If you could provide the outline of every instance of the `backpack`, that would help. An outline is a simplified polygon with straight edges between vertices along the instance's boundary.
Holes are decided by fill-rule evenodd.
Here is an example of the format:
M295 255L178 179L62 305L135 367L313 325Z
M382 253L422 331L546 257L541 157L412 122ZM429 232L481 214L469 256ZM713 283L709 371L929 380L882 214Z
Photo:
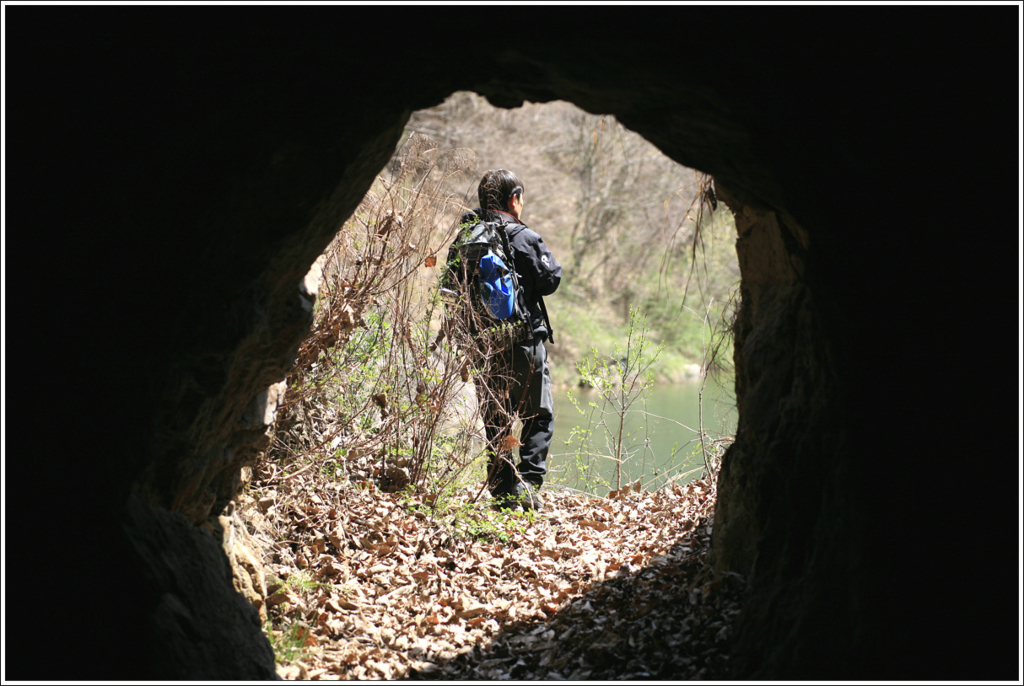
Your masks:
M446 271L442 283L441 292L445 300L448 317L447 328L463 346L474 346L481 352L498 352L532 336L533 332L524 304L524 300L505 230L508 224L504 221L486 221L476 218L461 225L456 239L449 248Z

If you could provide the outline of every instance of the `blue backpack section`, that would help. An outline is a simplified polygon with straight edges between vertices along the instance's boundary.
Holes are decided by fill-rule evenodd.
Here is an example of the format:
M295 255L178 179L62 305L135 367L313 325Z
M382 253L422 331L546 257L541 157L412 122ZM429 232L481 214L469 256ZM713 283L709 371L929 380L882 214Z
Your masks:
M498 255L491 253L483 256L480 261L478 274L480 287L480 294L489 313L498 320L504 320L510 317L514 311L515 297L513 278L508 267Z
M494 332L486 338L495 349L504 349L510 344L528 338L533 331L523 305L518 276L514 270L511 250L505 235L505 222L483 221L476 214L464 216L458 237L449 248L446 274L442 280L442 294L449 298L454 318L464 322L467 332L474 337L485 332Z

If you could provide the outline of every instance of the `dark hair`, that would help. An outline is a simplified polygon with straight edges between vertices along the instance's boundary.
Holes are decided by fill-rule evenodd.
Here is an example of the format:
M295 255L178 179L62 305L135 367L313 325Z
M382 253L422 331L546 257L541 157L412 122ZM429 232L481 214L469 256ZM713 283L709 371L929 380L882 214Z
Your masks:
M522 182L513 172L503 169L490 170L485 173L478 187L478 199L482 210L489 211L501 210L507 211L509 202L513 196L521 195L524 190Z

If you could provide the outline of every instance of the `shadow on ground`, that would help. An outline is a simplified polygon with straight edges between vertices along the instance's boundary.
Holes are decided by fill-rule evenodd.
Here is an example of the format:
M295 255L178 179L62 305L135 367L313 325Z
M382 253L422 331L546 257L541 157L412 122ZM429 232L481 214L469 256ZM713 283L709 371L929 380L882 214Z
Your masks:
M635 569L627 564L546 619L509 623L488 644L479 644L446 663L410 672L409 679L568 680L647 679L723 679L727 671L733 619L739 614L745 581L737 574L725 579L714 579L707 561L711 526L709 519L700 519L692 530L677 540L667 554L653 558L646 567Z

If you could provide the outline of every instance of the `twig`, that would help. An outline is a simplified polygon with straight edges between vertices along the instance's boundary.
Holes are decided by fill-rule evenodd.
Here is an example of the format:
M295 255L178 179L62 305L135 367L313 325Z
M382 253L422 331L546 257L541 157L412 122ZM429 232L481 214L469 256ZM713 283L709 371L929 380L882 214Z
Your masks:
M705 444L705 434L703 422L703 406L702 397L707 378L707 348L705 340L705 333L707 326L708 317L714 298L712 297L708 304L702 326L702 348L703 352L702 365L702 381L701 386L698 392L698 410L701 447L704 463L705 470L710 473L710 469L706 445Z
M313 466L314 462L311 462L306 465L295 472L289 475L282 477L281 481L289 480L308 470L309 468Z
M688 475L703 469L706 467L697 467L675 475L667 479L666 480L666 485L673 483L678 480Z

